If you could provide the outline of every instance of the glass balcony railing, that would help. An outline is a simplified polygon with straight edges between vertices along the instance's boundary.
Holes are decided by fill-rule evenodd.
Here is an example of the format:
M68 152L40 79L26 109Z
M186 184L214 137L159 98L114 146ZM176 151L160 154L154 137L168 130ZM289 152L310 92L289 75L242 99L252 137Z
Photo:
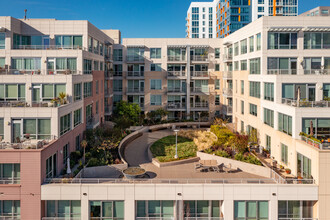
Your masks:
M175 55L168 55L168 61L174 61L178 62L182 61L186 61L186 57L185 56Z
M233 93L231 88L224 88L223 91L223 95L228 96L232 96Z
M208 108L209 106L208 102L194 102L196 103L191 103L191 108Z
M270 75L295 75L297 74L297 70L295 69L268 69L267 74Z
M185 109L186 108L186 104L184 103L168 103L167 108L170 109Z
M305 75L330 75L330 69L305 69L304 72Z
M200 55L193 55L190 57L191 61L207 61L208 59L208 54L202 55L204 54Z
M330 101L316 101L300 100L301 101L291 99L283 98L282 99L282 104L284 104L295 107L308 108L330 108Z
M0 69L0 75L57 75L59 74L64 75L68 75L81 74L81 71L67 69L65 70L42 70L38 69L32 70L26 70L8 69Z
M17 139L19 140L15 141L19 143L12 143L0 142L0 149L18 149L16 150L23 149L40 149L45 147L51 143L53 141L57 139L57 137L53 135L40 135L40 137L38 137L43 139L28 139L23 137Z
M83 50L87 51L87 48L84 47L79 45L16 45L12 48L14 49L23 50L63 50L61 49L70 50Z
M168 71L167 74L168 77L185 77L186 76L186 72L184 71Z
M127 73L127 77L144 77L144 72L142 71L128 71Z
M186 88L168 88L167 91L169 93L186 93Z
M145 58L143 55L129 55L126 57L126 61L131 62L144 62Z
M192 77L207 78L209 77L209 75L208 71L193 71L190 73Z
M0 101L0 107L8 107L12 108L25 107L51 107L51 108L55 107L59 107L71 103L67 100L66 100L61 103L61 101L47 101L37 102L31 101L33 102L27 102L23 100L13 100L11 101Z
M127 92L130 93L144 93L144 88L127 88Z

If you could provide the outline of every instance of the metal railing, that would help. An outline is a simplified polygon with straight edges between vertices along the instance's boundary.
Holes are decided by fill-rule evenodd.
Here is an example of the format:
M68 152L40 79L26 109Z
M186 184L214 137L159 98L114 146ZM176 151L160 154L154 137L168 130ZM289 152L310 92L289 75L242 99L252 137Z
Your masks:
M0 107L8 107L12 108L23 107L52 107L50 108L59 107L70 103L68 102L70 101L66 100L66 104L55 103L49 102L51 101L47 102L43 101L44 102L28 102L21 100L14 100L12 101L0 101Z
M232 71L226 71L225 73L224 71L223 78L228 79L232 79L233 75Z
M167 91L169 93L186 93L186 88L168 88Z
M88 117L87 119L86 117L86 124L87 128L94 128L94 126L98 124L100 120L98 113L97 115L96 113L96 115Z
M139 62L143 62L145 61L145 57L142 55L130 55L126 56L126 61Z
M267 74L270 75L295 75L297 74L297 70L295 69L268 69Z
M330 101L309 101L303 100L299 101L291 99L283 98L282 99L282 104L284 104L295 107L319 108L329 108L330 106Z
M196 103L191 103L191 108L208 108L209 106L208 102L194 102Z
M185 77L186 76L186 72L184 71L168 71L167 74L168 77Z
M184 56L168 55L168 61L174 61L178 62L182 61L186 61L186 57Z
M228 96L232 96L233 92L231 88L224 88L223 91L223 95Z
M318 220L318 218L285 218L279 217L278 220Z
M128 71L127 73L127 77L144 77L144 72L142 71Z
M276 182L273 178L257 179L250 179L248 178L244 179L238 178L216 179L193 179L195 178L187 179L147 179L143 178L139 179L127 179L105 178L72 178L74 179L66 178L56 178L52 179L45 179L44 182L46 184L105 184L103 183L112 184L287 184L290 182L284 183ZM313 180L302 179L297 181L293 184L314 184Z
M204 54L206 55L194 55L190 56L191 61L207 61L208 59L208 54Z
M192 77L204 77L208 78L209 76L209 75L208 71L193 71L190 73Z
M330 69L308 69L310 70L306 69L304 71L305 76L306 75L329 75L330 73Z
M224 113L225 114L230 114L234 111L232 111L232 106L222 106L222 110Z
M42 220L81 220L81 217L42 217ZM94 218L99 220L101 218ZM91 219L93 219L92 217Z
M87 48L83 47L79 45L70 45L66 46L62 45L16 45L12 48L14 49L27 50L60 50L64 49L71 50L86 50L87 52Z
M8 69L0 69L0 75L61 75L70 75L81 74L81 71L66 69L68 70L38 70L40 69L32 70L26 70Z
M0 178L0 185L5 184L20 184L20 178L14 177L12 178Z
M233 55L231 54L225 54L224 56L224 60L227 61L232 60L233 59Z
M301 140L312 146L317 148L321 150L330 150L330 144L329 142L321 143L305 136L302 136L301 134Z
M123 57L121 56L113 56L113 60L115 61L119 61L122 62L123 61Z
M196 88L190 88L191 93L192 92L199 93L209 93L209 88L208 87L204 88L198 87L194 87Z
M45 137L42 139L27 139L21 138L20 143L16 143L0 142L0 148L1 150L8 149L39 149L43 148L48 145L53 141L57 139L58 138L54 135L42 135Z
M278 173L271 169L271 178L278 183L282 184L286 184L287 182L284 178L279 175Z
M10 216L0 216L0 220L21 220L20 214L19 216L14 216L10 214Z
M185 109L186 108L186 104L184 103L168 103L167 108L170 109Z
M130 93L144 93L144 88L127 88L127 92Z

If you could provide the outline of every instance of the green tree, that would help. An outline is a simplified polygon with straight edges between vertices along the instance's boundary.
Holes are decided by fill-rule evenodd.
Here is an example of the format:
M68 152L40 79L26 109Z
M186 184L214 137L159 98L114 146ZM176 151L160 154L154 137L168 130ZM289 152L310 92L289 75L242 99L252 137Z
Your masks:
M137 124L139 121L141 110L141 109L138 104L133 103L129 103L125 101L120 101L117 105L114 111L114 121L119 118L124 118L130 121L131 123L131 125Z
M154 110L156 111L151 111L147 113L147 116L149 120L150 120L152 124L155 124L157 120L161 121L166 115L167 117L168 112L164 109L163 108L159 108L159 109Z

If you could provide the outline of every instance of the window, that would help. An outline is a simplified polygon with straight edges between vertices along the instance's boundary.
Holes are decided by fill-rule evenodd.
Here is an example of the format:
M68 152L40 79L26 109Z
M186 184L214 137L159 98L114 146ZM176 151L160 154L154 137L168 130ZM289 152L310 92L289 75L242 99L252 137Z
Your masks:
M220 105L220 95L216 95L215 98L215 105L218 105L216 106Z
M0 183L3 184L20 184L20 164L13 164L7 163L9 164L0 164ZM1 211L1 207L0 209Z
M153 59L161 59L161 48L150 48L150 58Z
M313 211L314 201L278 201L278 219L286 219L290 218L297 219L312 219L313 217Z
M99 94L99 82L97 79L95 82L95 90L96 94Z
M297 33L277 33L269 32L268 35L268 49L297 49Z
M252 115L257 116L257 105L251 104L250 102L249 107L250 111L248 112Z
M184 201L183 204L184 207L183 214L184 219L188 219L192 218L197 219L201 218L206 219L219 219L219 217L223 215L221 208L222 203L221 201L213 200L210 201L206 200L199 200L195 201L191 200L192 201Z
M159 218L170 219L174 219L174 201L168 200L170 201L166 201L154 200L147 201L141 200L143 201L136 201L136 217L139 218Z
M220 48L215 48L215 59L221 58L220 57Z
M79 84L74 84L74 101L76 101L81 100L82 95L81 84L82 83L77 83Z
M84 59L84 74L92 74L92 61L90 60Z
M241 128L240 132L243 133L244 131L244 121L241 121Z
M241 70L243 71L247 70L247 60L241 60L240 62L241 66Z
M94 61L93 64L94 67L93 70L98 71L99 69L99 61Z
M250 74L259 74L261 73L260 68L261 70L260 64L261 66L260 59L261 58L256 58L254 59L250 59Z
M278 74L285 75L283 74L296 75L297 73L297 58L285 58L269 57L268 60L268 73L266 74Z
M306 32L304 34L304 49L330 49L330 32L317 33L311 32L312 33Z
M254 36L250 36L252 37L249 37L249 52L254 52Z
M0 49L5 49L5 33L0 33Z
M20 219L21 215L20 210L21 210L20 205L20 201L18 200L0 200L0 216L4 218L5 219Z
M158 106L162 105L162 95L151 95L150 98L151 101L150 102L151 105L154 106Z
M265 100L274 101L274 83L264 83L264 98Z
M251 80L250 85L250 92L249 94L251 97L260 98L260 82L252 82Z
M113 57L114 61L123 61L123 58L122 49L114 49L113 52Z
M57 154L55 153L46 160L46 178L53 178L57 176Z
M271 137L267 135L266 136L266 148L270 153L271 151Z
M99 220L124 220L124 202L122 201L90 201L90 215L91 219L95 218Z
M99 114L99 101L96 101L95 108L95 114Z
M79 110L75 110L74 113L74 127L75 127L82 123L82 109L77 109Z
M67 159L68 159L70 154L70 150L69 143L67 143L67 144L63 146L63 151L62 149L63 153L62 151L63 155L63 164L65 165L67 163Z
M151 79L150 82L150 89L153 90L161 90L162 88L162 80L160 79Z
M168 48L168 52L167 53L168 57L168 61L185 61L186 59L186 49L184 48Z
M154 71L161 72L162 71L161 64L151 64L150 67L150 71Z
M113 92L122 92L123 86L122 80L113 80Z
M5 58L0 58L0 70L5 68Z
M144 59L144 48L127 48L127 61L143 61Z
M118 95L114 94L113 97L113 106L116 106L117 102L118 104L122 99L122 95Z
M291 136L292 136L292 117L281 113L278 113L278 130L287 134Z
M71 130L71 114L71 113L64 116L63 115L60 119L60 136L66 133Z
M55 40L56 48L73 49L78 49L76 48L82 49L82 36L78 36L64 35L55 35Z
M92 91L92 82L85 82L84 85L84 98L87 98L93 96Z
M274 127L274 111L270 110L266 108L264 108L264 124L266 124L272 127Z
M38 71L36 70L41 70L41 58L12 58L12 69L17 70L25 71L31 70Z
M257 42L257 46L256 50L258 51L261 50L261 33L260 33L256 35L257 39L256 37Z
M220 64L215 64L215 71L220 71Z
M329 10L321 10L321 14L328 15L329 14Z
M88 123L92 120L93 114L93 104L89 104L91 105L87 105L85 108L85 111L86 123Z
M241 95L244 95L244 80L241 80Z
M93 52L93 39L90 37L88 37L88 50L89 52Z
M321 64L322 58L320 57L317 57L313 58L304 58L303 67L304 65L304 74L322 74L322 69ZM326 57L325 59L325 64L328 59Z
M325 140L329 138L330 138L330 118L303 118L302 121L302 132L303 132L310 135L313 130L314 137L320 140ZM311 128L311 123L313 123L313 128Z
M234 201L234 220L247 220L251 219L260 220L268 220L268 207L269 209L268 201Z
M241 53L242 54L246 54L247 52L247 39L243 39L245 40L240 41Z
M215 89L218 90L220 89L220 80L219 79L215 79Z
M46 202L46 217L53 218L64 218L69 220L70 219L80 219L81 215L81 201L79 200L49 200L44 202Z
M305 179L313 179L311 175L311 159L299 153L297 153L297 176L299 177L303 177Z
M93 39L93 51L95 54L99 54L99 41L95 39Z
M25 85L23 84L0 84L0 100L3 101L12 101L25 100Z
M241 101L241 114L244 115L244 101Z
M238 42L234 44L234 56L235 56L239 55L239 43Z
M258 12L264 12L264 7L258 7Z
M0 118L0 137L2 141L4 138L4 119L2 118Z
M239 61L234 61L234 70L237 71L239 70Z
M80 135L77 135L75 139L75 147L76 151L80 150L80 146L81 144L80 139Z

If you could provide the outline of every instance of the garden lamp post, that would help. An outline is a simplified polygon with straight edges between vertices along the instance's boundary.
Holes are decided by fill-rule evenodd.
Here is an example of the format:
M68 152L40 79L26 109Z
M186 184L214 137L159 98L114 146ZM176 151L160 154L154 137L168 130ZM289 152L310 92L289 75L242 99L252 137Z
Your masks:
M178 158L177 147L177 136L179 131L180 130L176 129L174 131L176 135L176 143L175 154L174 158L177 159Z
M201 126L200 122L201 123L200 121L201 117L201 112L198 112L199 118L199 129Z

